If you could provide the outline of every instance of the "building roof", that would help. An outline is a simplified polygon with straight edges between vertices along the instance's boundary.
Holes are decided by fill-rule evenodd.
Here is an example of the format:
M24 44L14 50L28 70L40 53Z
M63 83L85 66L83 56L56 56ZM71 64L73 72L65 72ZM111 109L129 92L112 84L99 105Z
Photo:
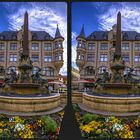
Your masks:
M57 24L56 34L55 32L55 38L63 38L62 35L61 35Z
M32 35L32 40L53 40L54 38L48 33L44 31L31 31ZM0 40L17 40L17 35L18 31L4 31L0 33Z
M83 24L80 34L76 37L79 38L77 37L81 38L79 37L84 38L85 38L85 35L84 26Z
M108 35L109 31L96 31L92 32L89 36L86 37L87 40L108 40ZM123 40L140 40L140 34L138 32L134 31L122 31L123 36Z

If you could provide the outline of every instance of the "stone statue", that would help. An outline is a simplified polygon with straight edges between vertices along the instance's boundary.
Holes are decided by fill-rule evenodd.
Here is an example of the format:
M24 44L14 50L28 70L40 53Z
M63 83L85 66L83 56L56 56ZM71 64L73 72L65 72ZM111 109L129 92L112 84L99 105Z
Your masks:
M105 83L110 81L111 77L111 75L109 74L110 73L105 70L107 69L104 69L102 74L102 78L100 77L98 77L95 83L95 88L97 84Z
M8 75L4 80L5 83L12 83L17 82L18 78L17 74L16 73L12 68L10 71L10 75L9 73Z
M133 76L137 76L133 74L133 70L135 69L131 68L130 67L130 71L125 75L124 76L125 83L129 83L136 84L140 81Z
M47 84L48 80L47 82L47 79L44 79L43 76L45 76L41 74L41 69L42 71L41 67L36 73L32 75L33 84L34 83L43 84Z

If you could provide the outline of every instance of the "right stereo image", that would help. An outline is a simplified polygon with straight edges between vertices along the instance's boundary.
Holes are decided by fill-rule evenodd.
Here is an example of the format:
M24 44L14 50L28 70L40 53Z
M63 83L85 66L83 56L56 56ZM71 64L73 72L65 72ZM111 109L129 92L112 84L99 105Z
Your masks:
M83 138L136 138L140 137L140 67L140 6L140 2L132 2L134 3L126 2L73 2L72 5L72 59L71 57L72 67L71 71L72 77L72 99L73 107L80 131Z

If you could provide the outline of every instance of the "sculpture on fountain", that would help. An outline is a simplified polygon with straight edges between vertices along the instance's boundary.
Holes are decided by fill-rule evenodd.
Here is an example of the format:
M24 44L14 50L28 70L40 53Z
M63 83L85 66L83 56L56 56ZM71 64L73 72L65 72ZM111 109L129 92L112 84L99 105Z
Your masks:
M16 73L13 69L10 72L10 74L6 74L5 78L4 82L5 81L4 91L7 92L12 92L10 91L17 93L26 94L43 93L48 93L47 84L47 79L45 78L41 78L44 76L40 74L41 69L39 69L33 76L32 74L33 64L29 56L29 47L28 30L28 13L26 12L24 16L24 20L23 33L22 48L22 52L20 52L18 64L18 76Z
M129 71L126 75L124 75L124 71L126 67L125 62L122 58L121 51L121 14L122 13L118 12L117 19L117 23L116 40L116 44L115 51L112 64L110 66L111 72L112 70L111 76L112 74L111 78L110 76L105 70L101 79L97 79L96 83L95 84L95 92L101 92L115 94L123 94L134 93L136 91L138 92L138 86L139 85L137 85L139 81L133 73L133 69L130 69L130 73ZM136 89L137 89L137 90L133 90Z

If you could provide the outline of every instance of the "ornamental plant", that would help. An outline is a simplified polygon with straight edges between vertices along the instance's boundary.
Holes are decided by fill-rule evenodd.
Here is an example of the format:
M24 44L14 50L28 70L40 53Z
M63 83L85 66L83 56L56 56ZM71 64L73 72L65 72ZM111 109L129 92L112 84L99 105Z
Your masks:
M82 119L84 124L86 124L92 121L97 119L99 116L94 114L93 114L88 113L84 115Z
M42 127L43 133L52 133L56 132L57 128L57 124L51 117L47 116L42 116L41 119L42 123Z

